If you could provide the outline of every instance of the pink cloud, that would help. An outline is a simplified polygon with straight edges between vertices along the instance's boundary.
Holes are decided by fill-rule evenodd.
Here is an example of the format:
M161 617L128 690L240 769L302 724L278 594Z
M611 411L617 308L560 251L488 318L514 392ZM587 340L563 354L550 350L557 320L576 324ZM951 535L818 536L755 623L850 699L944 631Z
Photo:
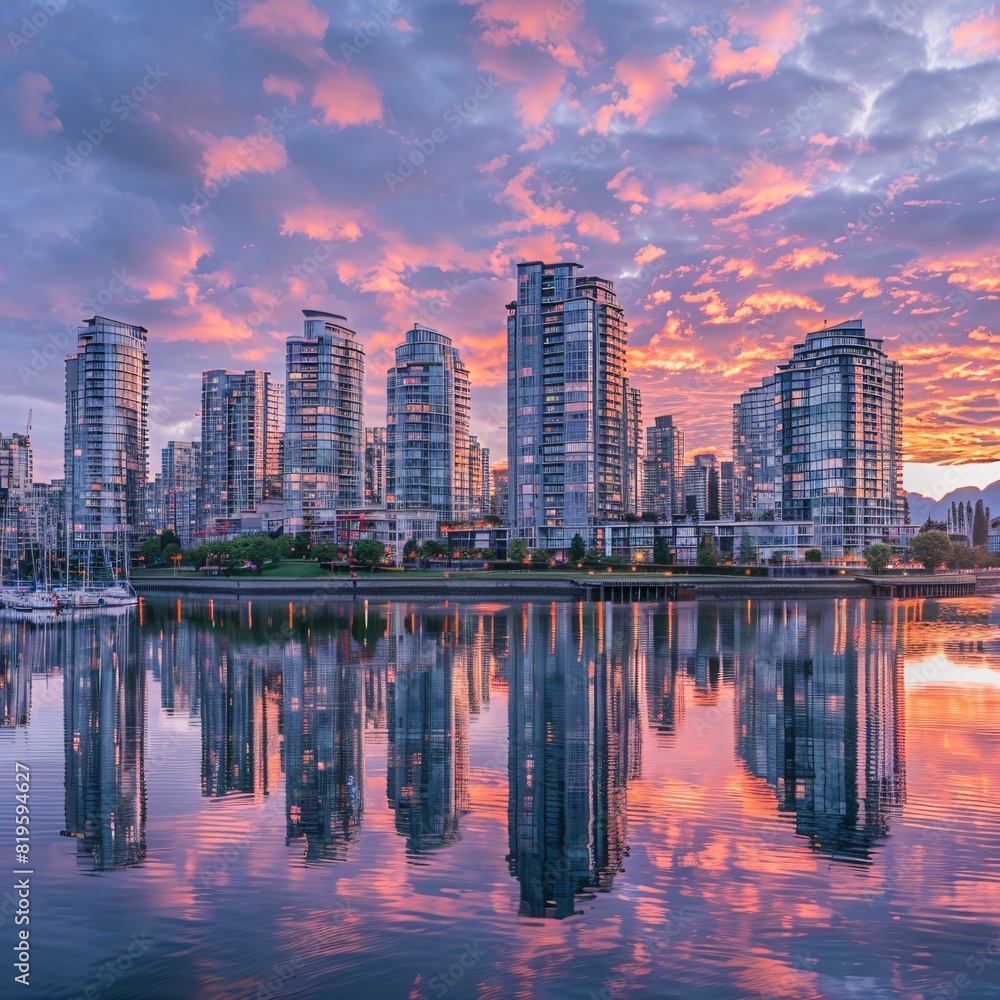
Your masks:
M287 236L299 233L313 239L340 240L351 242L357 241L362 234L362 227L356 214L333 206L323 205L305 205L285 212L281 234Z
M521 45L531 45L547 53L563 67L583 70L583 60L576 46L585 50L599 50L599 45L595 44L584 31L584 12L582 4L567 4L557 9L540 4L533 0L461 0L478 8L474 19L484 25L483 40L493 46L500 48Z
M383 113L381 90L368 79L353 75L344 66L336 66L322 74L316 85L311 105L321 110L323 123L343 128L347 126L381 122Z
M642 188L642 182L634 173L632 167L626 167L612 178L607 185L608 189L616 192L615 198L625 203L644 204L648 203L650 199L644 192Z
M540 205L536 200L536 193L530 188L530 182L535 179L535 167L530 164L521 169L507 184L497 200L508 204L521 218L508 220L496 228L498 233L525 231L533 227L549 227L563 225L571 220L573 214L568 211L558 202L547 205Z
M598 216L595 212L588 210L578 214L576 218L576 228L581 237L591 236L606 242L614 244L620 242L620 237L614 225Z
M243 11L239 20L239 25L260 34L290 38L307 36L318 40L324 38L329 22L329 16L305 0L261 0Z
M803 22L806 15L814 13L803 0L779 3L756 2L732 14L729 37L720 39L712 46L711 73L713 79L721 81L732 77L753 75L766 79L774 73L782 57L797 46L803 34ZM733 41L737 35L743 48L734 48ZM743 45L744 39L750 43Z
M275 173L288 165L288 159L283 137L276 132L261 118L261 127L247 137L227 136L217 137L209 133L195 133L203 147L203 172L205 180L222 175L237 177L245 173Z
M653 56L634 54L625 57L616 64L615 79L625 88L625 94L614 91L611 103L600 108L595 115L595 128L604 135L608 132L615 116L634 117L636 127L643 127L654 113L661 109L672 97L677 86L685 85L695 62L684 55L681 47L677 46L669 52Z
M995 7L991 7L989 11L981 10L978 16L967 21L962 22L953 29L950 36L952 53L962 53L973 58L983 58L988 57L1000 51L1000 21L997 17Z
M270 73L263 81L262 85L265 93L273 95L275 94L283 96L295 104L298 96L305 87L298 79L276 76Z
M50 81L44 74L33 71L25 71L19 76L14 88L14 110L18 122L24 130L38 137L43 137L59 133L64 129L62 123L55 113L58 105L54 97L54 90Z
M514 102L518 117L526 129L539 128L545 121L549 113L559 100L566 75L566 70L556 65L517 91L514 98Z

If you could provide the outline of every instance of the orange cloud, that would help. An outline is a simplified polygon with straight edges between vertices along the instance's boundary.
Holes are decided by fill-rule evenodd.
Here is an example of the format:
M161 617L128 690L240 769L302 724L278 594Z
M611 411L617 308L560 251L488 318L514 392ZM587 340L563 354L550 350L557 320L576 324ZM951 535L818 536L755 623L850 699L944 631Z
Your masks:
M874 277L860 278L852 275L831 273L824 276L824 283L832 287L848 289L837 301L845 304L855 295L860 294L862 298L869 299L879 297L882 293L878 279Z
M582 236L592 236L606 242L614 244L620 242L620 236L613 225L600 217L594 212L588 210L578 214L576 220L576 226L578 233Z
M666 250L650 243L642 247L634 256L634 261L640 265L644 265L652 262L666 255Z
M338 65L322 74L316 84L311 105L321 110L323 123L341 128L348 126L381 122L383 113L381 90L373 83L365 78L353 75L343 66Z
M615 116L634 117L636 127L640 128L671 99L677 86L685 84L694 66L694 60L685 56L681 47L677 46L669 52L653 56L634 54L625 57L616 64L615 78L625 89L625 95L614 92L612 102L600 108L595 115L595 128L601 133L608 134Z
M242 11L238 23L239 25L259 34L292 38L307 36L318 40L324 38L329 22L329 16L305 0L261 0Z
M787 203L797 197L811 194L809 179L798 172L765 161L757 166L739 183L721 192L694 191L688 186L674 191L666 190L657 195L657 203L669 203L674 209L714 212L727 205L735 205L737 210L727 217L715 220L722 225L762 214Z
M834 259L839 259L839 255L814 247L806 247L794 250L777 259L772 265L772 269L788 269L792 270L807 269L823 263L827 260Z
M973 58L985 58L1000 51L1000 21L997 17L995 7L991 7L989 13L982 9L978 16L956 26L951 33L951 51L956 54L961 53Z

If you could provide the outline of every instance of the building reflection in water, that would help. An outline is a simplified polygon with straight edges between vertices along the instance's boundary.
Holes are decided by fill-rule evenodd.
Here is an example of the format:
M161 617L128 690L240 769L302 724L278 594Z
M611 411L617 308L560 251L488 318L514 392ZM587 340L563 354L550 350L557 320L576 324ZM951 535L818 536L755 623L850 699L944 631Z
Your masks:
M837 601L832 615L828 604L765 602L744 605L734 613L736 643L741 652L737 674L737 751L750 771L774 787L780 810L795 813L796 829L815 850L841 860L868 862L872 846L889 832L890 810L904 804L905 786L902 665L894 606L887 603Z
M627 851L626 788L628 778L640 776L642 720L639 716L642 663L637 610L631 606L553 603L525 605L512 611L509 660L509 868L521 887L520 913L525 916L563 918L575 912L578 895L589 890L608 891Z
M0 727L15 727L28 725L29 709L32 654L29 647L36 638L34 624L9 617L0 620Z
M145 674L139 655L138 630L133 612L125 610L118 614L106 614L76 620L68 630L64 646L65 828L63 835L76 838L78 862L101 872L141 864L145 857L146 786L145 781Z
M327 629L301 619L294 637L285 645L283 678L286 787L287 843L303 838L306 861L345 861L349 845L359 838L364 808L366 692L380 687L377 659L384 659L385 617L366 610L345 609Z
M390 677L388 687L387 799L395 814L396 830L406 838L407 852L415 854L451 844L460 838L459 817L470 809L469 781L470 669L473 662L482 662L472 652L461 629L459 613L408 613L395 615L390 633Z

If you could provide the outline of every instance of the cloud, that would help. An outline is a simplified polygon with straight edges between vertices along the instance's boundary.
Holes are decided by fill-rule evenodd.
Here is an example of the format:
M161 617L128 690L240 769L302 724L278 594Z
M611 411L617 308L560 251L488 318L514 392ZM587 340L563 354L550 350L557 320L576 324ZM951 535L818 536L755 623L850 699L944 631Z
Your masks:
M575 222L578 233L583 237L592 236L605 242L615 244L620 241L620 237L613 224L603 219L594 212L588 210L577 214Z
M320 109L322 123L343 128L353 125L381 123L383 112L381 89L373 82L358 74L353 73L343 66L336 66L321 74L315 85L311 106Z
M60 133L63 129L63 124L55 113L58 107L51 82L44 74L34 71L24 71L18 78L13 90L14 110L18 122L25 131L39 138Z
M952 29L950 36L951 48L952 53L965 55L974 58L983 58L996 54L1000 49L1000 20L997 16L995 7L991 7L989 11L981 10L977 16L962 22Z
M323 38L329 24L329 16L305 0L262 0L251 5L242 5L238 25L259 34L289 38L310 37L318 40Z
M624 93L614 90L611 102L597 110L594 121L596 130L604 135L610 132L615 119L632 117L635 127L642 128L650 118L670 101L677 87L686 83L694 64L692 59L684 55L682 48L678 46L669 52L657 55L646 55L631 53L616 63L614 78L624 89Z

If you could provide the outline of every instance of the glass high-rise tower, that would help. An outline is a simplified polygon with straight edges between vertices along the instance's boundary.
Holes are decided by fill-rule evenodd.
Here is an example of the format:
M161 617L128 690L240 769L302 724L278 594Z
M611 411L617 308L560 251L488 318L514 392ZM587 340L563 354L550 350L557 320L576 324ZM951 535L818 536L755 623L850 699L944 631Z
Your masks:
M284 404L283 387L268 372L256 370L237 372L216 369L203 372L202 399L201 496L199 507L199 530L224 529L242 513L254 510L263 501L280 499L282 490L281 448Z
M405 342L396 348L394 366L387 372L386 493L391 506L398 510L413 509L434 509L447 521L468 517L470 508L470 385L469 372L449 337L428 328L416 326L405 334Z
M511 538L525 538L530 548L567 549L578 532L589 546L595 544L595 524L628 514L629 500L626 395L626 323L610 280L579 275L580 264L529 262L517 266L517 298L508 305L508 465Z
M902 442L903 375L901 366L882 351L882 340L867 337L860 319L810 333L803 344L795 345L792 358L757 388L744 393L734 409L734 451L737 479L743 483L742 508L760 510L761 498L771 494L776 517L785 520L812 520L817 544L827 558L860 557L865 547L885 540L888 528L903 523Z
M79 328L77 353L66 358L65 488L68 542L73 557L85 556L89 549L98 562L104 549L122 553L130 533L141 525L144 512L144 493L148 464L148 413L149 367L146 346L146 329L95 315Z
M684 463L684 432L675 425L671 414L654 417L654 424L645 429L646 439L644 471L643 513L655 513L658 518L668 520L675 516L683 516L685 512L683 475Z
M286 347L286 428L284 442L284 495L287 532L333 532L337 511L361 507L363 495L365 352L343 316L314 310L304 310L304 334L289 337Z

